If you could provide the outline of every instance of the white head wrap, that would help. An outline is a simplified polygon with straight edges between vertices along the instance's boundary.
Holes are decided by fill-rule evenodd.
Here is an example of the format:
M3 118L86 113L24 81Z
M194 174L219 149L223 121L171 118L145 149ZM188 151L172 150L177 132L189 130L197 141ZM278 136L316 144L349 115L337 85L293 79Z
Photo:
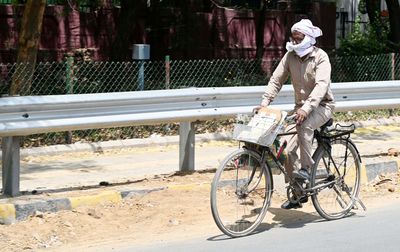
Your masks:
M308 19L302 19L302 20L294 24L291 29L291 32L296 31L297 31L305 35L305 37L301 43L299 44L294 44L291 42L287 42L286 47L287 51L294 51L301 57L305 56L313 50L313 46L316 42L315 38L322 36L322 32L320 28L313 26L312 22Z
M308 19L302 19L302 20L294 24L291 29L291 32L296 31L300 32L305 35L310 37L312 39L312 43L315 44L315 38L322 36L322 32L320 28L315 26L313 26L312 22Z

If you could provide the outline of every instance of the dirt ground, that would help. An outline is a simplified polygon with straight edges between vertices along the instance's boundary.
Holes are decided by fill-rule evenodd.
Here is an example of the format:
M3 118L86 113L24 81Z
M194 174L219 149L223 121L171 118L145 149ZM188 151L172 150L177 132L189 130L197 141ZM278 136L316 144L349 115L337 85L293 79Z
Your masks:
M152 193L139 197L125 198L120 204L105 204L94 207L81 207L72 211L65 211L54 213L44 213L12 225L0 225L0 245L1 251L81 251L96 250L96 247L112 248L128 242L143 245L163 241L174 241L206 236L211 237L221 234L214 223L210 210L209 196L210 192L209 184L214 174L213 172L198 172L190 174L167 176L143 180L143 186L165 186L176 185L172 188ZM400 173L391 175L382 176L369 184L362 187L361 197L368 208L380 207L395 198L400 198ZM292 210L283 210L279 207L286 197L276 192L273 196L273 201L268 214L264 221L269 227L285 225L294 220L303 219L309 222L320 218L309 201L302 209ZM189 183L197 186L191 187L181 186Z

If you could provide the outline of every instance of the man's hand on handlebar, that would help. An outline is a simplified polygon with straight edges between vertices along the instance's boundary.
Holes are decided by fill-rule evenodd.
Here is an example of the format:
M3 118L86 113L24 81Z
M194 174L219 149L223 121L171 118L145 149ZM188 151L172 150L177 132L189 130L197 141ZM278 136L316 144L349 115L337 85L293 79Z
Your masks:
M288 121L292 121L294 119L297 125L301 125L306 118L307 118L307 114L304 110L300 109L298 109L293 115L288 117L287 120ZM259 105L253 108L253 114L257 114L259 110L266 106Z
M253 108L253 114L257 114L260 109L262 108L266 108L269 104L269 102L267 100L263 100L260 105L257 105L257 106Z
M264 107L260 105L259 105L253 108L253 114L257 114L260 109Z

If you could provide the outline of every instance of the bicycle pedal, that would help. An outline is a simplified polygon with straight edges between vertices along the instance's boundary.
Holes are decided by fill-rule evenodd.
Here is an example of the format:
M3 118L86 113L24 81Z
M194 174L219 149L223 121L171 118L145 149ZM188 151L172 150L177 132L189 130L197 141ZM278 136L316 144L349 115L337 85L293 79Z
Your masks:
M327 181L325 182L330 182L335 180L335 175L327 175L329 176L325 179Z

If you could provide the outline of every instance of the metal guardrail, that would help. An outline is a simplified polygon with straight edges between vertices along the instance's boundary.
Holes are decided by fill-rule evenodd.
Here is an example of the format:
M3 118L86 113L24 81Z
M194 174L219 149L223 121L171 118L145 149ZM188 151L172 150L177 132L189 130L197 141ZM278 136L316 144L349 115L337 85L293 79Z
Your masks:
M262 85L257 87L199 88L193 88L173 90L92 94L41 96L6 97L0 99L0 136L21 136L39 133L62 131L126 126L155 124L159 123L204 120L232 116L239 113L250 113L253 107L259 104L261 96L265 89ZM337 104L337 111L362 110L392 108L400 102L400 81L384 81L380 82L365 82L335 83L331 85ZM272 105L288 111L293 108L293 88L289 85L285 85Z
M259 85L258 87L196 88L173 90L111 93L70 95L7 97L0 99L0 134L2 138L3 193L11 196L19 194L19 136L41 133L74 130L139 125L146 125L170 122L181 122L180 137L180 170L194 170L194 126L192 122L199 120L215 119L234 116L239 113L251 113L253 107L259 104L265 87ZM337 104L337 111L364 110L400 107L400 81L382 81L380 82L365 82L335 83L331 85ZM293 108L293 87L289 85L283 87L273 105L284 110L289 110Z

